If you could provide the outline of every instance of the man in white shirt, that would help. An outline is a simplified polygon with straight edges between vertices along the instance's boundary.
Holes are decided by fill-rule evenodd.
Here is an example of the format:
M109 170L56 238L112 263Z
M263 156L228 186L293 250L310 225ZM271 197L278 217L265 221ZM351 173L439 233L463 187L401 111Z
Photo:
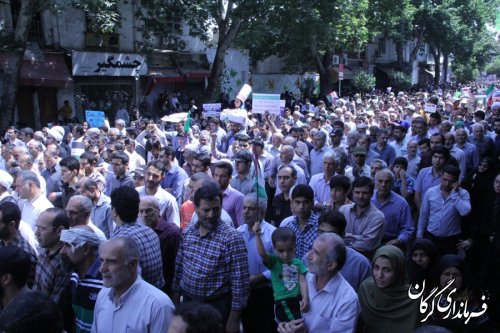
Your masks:
M152 161L148 163L145 175L145 185L137 188L136 189L140 196L153 196L160 202L160 215L168 222L180 226L180 219L179 208L175 197L160 187L160 184L163 178L164 172L164 164L160 161Z
M313 245L312 249L307 253L308 265L307 281L310 304L310 310L303 314L303 318L289 322L279 323L278 332L304 332L304 325L308 332L320 333L337 332L353 332L355 328L360 309L357 294L346 280L339 273L346 260L346 247L341 237L332 233L326 233L319 236Z
M173 316L174 305L171 300L165 293L146 282L138 274L138 265L140 253L139 247L135 241L128 237L118 237L100 246L99 257L101 261L101 270L104 288L99 292L95 306L93 323L91 333L124 332L167 332L169 326Z
M53 207L52 203L45 197L40 188L40 182L38 176L32 171L24 170L16 177L15 184L15 189L21 199L25 199L25 203L22 207L22 215L21 219L29 224L31 228L35 231L35 224L38 218L39 214L49 208Z

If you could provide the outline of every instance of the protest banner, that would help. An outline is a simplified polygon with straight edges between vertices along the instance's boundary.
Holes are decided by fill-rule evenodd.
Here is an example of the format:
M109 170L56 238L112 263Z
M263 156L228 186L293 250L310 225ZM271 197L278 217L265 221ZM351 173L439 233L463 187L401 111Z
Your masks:
M103 111L85 110L85 114L87 123L88 123L90 128L99 128L103 126L104 126L105 120L105 114Z
M272 114L280 115L280 109L281 105L280 94L265 94L253 93L252 98L252 109L253 113L265 113L266 111Z
M426 103L424 109L425 112L430 113L435 113L437 108L438 107L434 104L430 103Z
M220 115L221 111L221 103L210 103L208 104L203 104L203 108L204 116L209 117L207 116L212 116L217 117Z

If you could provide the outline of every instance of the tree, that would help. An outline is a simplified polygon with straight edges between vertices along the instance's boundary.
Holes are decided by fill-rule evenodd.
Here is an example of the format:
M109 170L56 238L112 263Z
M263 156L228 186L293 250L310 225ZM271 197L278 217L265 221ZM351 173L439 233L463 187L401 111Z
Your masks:
M403 72L397 71L393 71L395 72L391 72L389 76L390 80L391 87L395 90L402 91L402 90L406 90L410 88L412 84L410 76Z
M487 74L496 74L498 78L499 76L500 78L500 57L497 57L494 61L488 64L485 69Z
M269 0L272 9L249 22L239 39L239 45L250 50L250 56L254 59L262 59L271 54L285 56L288 66L301 70L313 68L320 74L320 95L325 95L334 89L331 75L334 68L332 61L333 55L340 55L345 52L362 50L370 35L367 23L368 0L349 1L311 0Z
M44 10L52 10L56 9L55 5L48 1L26 0L19 1L20 6L18 16L13 18L9 16L4 19L4 26L0 25L0 51L4 51L7 57L6 66L0 66L0 128L6 128L12 125L16 107L20 73L27 42L29 30L34 16L38 13ZM96 31L105 32L112 32L120 21L120 16L116 8L116 0L83 0L77 1L70 1L70 5L94 13L92 22ZM13 2L7 1L7 5L14 6ZM8 9L4 13L10 13Z
M5 24L3 28L0 27L0 46L1 51L5 51L7 58L5 67L0 65L0 128L6 128L12 125L17 101L17 94L19 82L19 78L28 36L29 28L31 24L33 16L37 9L37 0L26 0L20 2L20 8L18 17L14 20L11 16L4 20ZM16 22L15 26L13 22Z
M150 0L144 2L143 7L138 10L136 14L144 23L140 28L145 40L141 47L147 49L155 38L166 39L165 47L170 47L177 49L179 45L178 32L175 28L176 21L181 18L189 25L190 35L195 36L206 42L216 35L217 39L217 46L205 95L205 100L210 101L217 99L216 93L219 89L224 68L224 61L227 50L232 46L239 33L242 25L268 10L268 0L230 0L226 1L216 0L196 0L184 1Z
M376 80L373 74L371 74L365 71L360 71L354 76L353 80L353 84L354 88L362 93L368 93L372 91L376 84Z
M384 37L389 38L396 44L397 64L400 69L407 67L403 57L403 49L407 41L413 39L414 33L414 29L413 24L417 10L414 1L408 0L401 0L396 3L392 0L371 0L369 4L368 16L370 29L376 32L381 33Z

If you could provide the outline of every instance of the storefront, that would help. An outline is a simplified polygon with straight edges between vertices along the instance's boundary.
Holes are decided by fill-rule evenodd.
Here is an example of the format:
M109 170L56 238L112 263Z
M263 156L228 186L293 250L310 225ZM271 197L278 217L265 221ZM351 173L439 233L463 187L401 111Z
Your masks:
M84 119L84 110L104 111L109 119L113 120L115 112L123 106L130 113L139 106L141 93L140 86L140 77L148 74L148 67L144 56L136 54L92 52L87 52L73 51L72 56L72 63L74 82L75 109L76 116L80 119Z
M29 48L25 54L21 68L17 100L17 111L15 119L22 126L28 126L34 128L38 128L58 119L58 95L70 89L73 82L64 55L65 54L52 52L31 52ZM0 64L5 65L7 57L5 53L0 53Z
M152 54L148 75L144 78L142 83L143 89L143 96L152 109L154 113L162 114L161 105L175 95L181 105L181 108L186 109L188 106L189 99L193 98L197 99L202 96L208 84L208 78L210 75L210 66L207 57L205 53L195 53L158 50Z

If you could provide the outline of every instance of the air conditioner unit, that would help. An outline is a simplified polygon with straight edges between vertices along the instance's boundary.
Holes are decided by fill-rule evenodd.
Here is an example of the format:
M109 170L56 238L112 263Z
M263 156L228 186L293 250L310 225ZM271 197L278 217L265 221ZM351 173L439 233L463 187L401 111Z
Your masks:
M332 64L334 65L338 65L340 62L340 57L337 55L333 55L332 58Z

